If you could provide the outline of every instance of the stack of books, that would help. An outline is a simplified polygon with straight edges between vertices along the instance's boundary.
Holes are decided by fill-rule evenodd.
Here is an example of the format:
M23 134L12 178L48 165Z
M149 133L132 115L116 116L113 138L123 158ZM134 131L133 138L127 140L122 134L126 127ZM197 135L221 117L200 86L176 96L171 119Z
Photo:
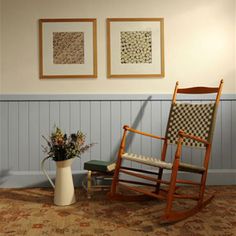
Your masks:
M107 161L95 160L91 160L89 161L84 163L84 168L85 170L94 171L107 172L111 172L115 170L115 166L116 164L115 162Z

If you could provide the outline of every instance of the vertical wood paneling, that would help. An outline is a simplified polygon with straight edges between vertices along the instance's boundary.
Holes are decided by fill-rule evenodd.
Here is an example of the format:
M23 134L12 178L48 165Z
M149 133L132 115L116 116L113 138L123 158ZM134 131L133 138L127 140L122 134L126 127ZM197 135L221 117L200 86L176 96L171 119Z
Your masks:
M141 130L142 129L141 125L141 121L143 116L143 111L141 108L141 101L131 101L131 127L135 129ZM137 134L131 133L131 152L136 153L141 153L141 135ZM133 162L131 164L133 168L141 168L141 164Z
M192 161L192 154L193 156L192 152L194 148L195 149L196 148L186 147L188 146L183 146L182 151L181 161L183 162L190 163L191 165ZM172 152L173 157L175 155L174 151L175 153L175 147L174 149L173 147ZM201 157L201 156L199 156L198 158L200 161Z
M60 108L59 111L59 119L60 127L63 132L68 134L69 132L70 134L70 106L69 102L60 102L59 107Z
M131 126L131 102L129 101L124 101L122 102L121 103L121 127L122 129L121 134L121 138L123 134L123 126L126 125ZM128 133L126 139L126 147L125 151L127 152L131 152L131 137L130 133ZM131 166L131 161L127 160L124 160L122 164L124 166L132 167Z
M141 104L142 107L141 107L143 115L141 122L141 126L142 130L143 131L147 133L151 133L151 127L152 129L151 120L151 102L149 101L142 101ZM141 154L144 155L145 155L150 157L152 153L151 149L152 147L152 138L144 136L141 136ZM144 169L147 168L147 165L142 165L143 170ZM153 169L152 167L151 169Z
M70 129L71 133L76 133L77 131L81 129L81 109L80 102L71 102L70 105ZM76 160L75 161L72 166L72 170L81 170L81 160L80 158Z
M143 117L142 118L141 123L142 131L149 133L151 133L151 127L152 129L151 122L151 104L149 100L148 102L144 101L146 102L141 102L142 106ZM152 138L143 136L141 136L141 150L143 155L151 156L151 150Z
M18 137L19 133L19 123L18 125L19 119L19 114L18 103L16 102L10 102L9 105L9 131L8 129L9 135L9 169L12 170L17 170L19 166L19 141Z
M222 166L222 105L221 107L222 101L219 105L217 115L217 117L215 129L213 139L211 161L211 167L214 169L220 169Z
M59 102L50 102L49 104L50 112L49 116L50 120L50 133L54 130L56 126L60 126L60 106Z
M1 107L1 128L1 133L0 131L1 139L1 148L0 152L1 158L1 169L5 171L7 171L9 168L8 162L9 154L9 134L8 130L9 124L9 103L5 103L7 102L3 103L0 103Z
M86 134L86 143L96 142L96 144L87 152L83 154L81 160L76 160L72 165L73 170L83 170L83 163L91 159L108 160L116 160L122 132L122 127L126 124L136 129L153 134L164 136L171 102L166 100L152 101L135 100L127 101L98 101L89 101L11 101L0 102L1 110L1 149L0 153L1 157L1 170L28 171L40 171L39 164L45 155L42 151L41 144L46 145L41 136L49 136L55 125L60 127L64 132L71 133L80 130ZM222 100L219 106L216 125L213 142L212 159L209 166L213 169L236 169L236 127L235 123L236 117L236 101ZM157 157L161 157L161 151L162 141L158 141L138 135L128 135L127 142L127 151ZM201 164L203 156L203 149L193 149L185 148L183 151L183 160L195 164ZM167 151L167 161L171 161L174 155L175 149L175 145ZM51 160L47 167L51 170L55 170L55 163ZM133 162L132 167L142 167L142 165ZM130 162L126 161L126 165L131 166Z
M20 102L19 105L19 149L19 169L20 171L24 171L29 170L29 124L29 111L28 106L29 108L28 102Z
M100 143L101 135L101 113L100 115L101 109L101 103L99 102L91 102L91 142L96 144L91 148L91 159L100 160L101 158L101 141Z
M49 103L47 102L40 102L39 104L39 108L40 112L39 116L40 138L40 162L45 158L47 154L43 152L43 150L42 146L47 146L46 142L42 137L42 135L47 138L49 137L50 133L50 110ZM48 169L50 168L49 161L46 163L45 164L45 168Z
M121 128L122 130L121 123L121 114L120 105L120 101L112 101L111 104L111 114L110 112L111 118L111 141L110 139L111 147L111 159L117 157L117 153L119 148L121 135Z
M235 169L236 167L236 101L231 101L232 118L231 119L232 132L231 147L231 152L232 166L231 168Z
M192 148L191 157L191 164L201 166L203 165L203 157L205 154L205 150L207 149L203 148Z
M74 101L70 103L70 130L72 133L76 133L77 131L81 129L81 107L80 102L74 102Z
M39 117L39 102L29 102L29 166L30 170L37 171L35 170L40 170L40 164L39 166L40 160L39 154L40 152L40 142Z
M161 121L162 125L161 134L163 136L165 136L167 124L170 110L171 104L171 102L169 101L162 101L161 104L161 110L162 108L161 117ZM171 162L173 157L172 153L173 151L174 149L175 151L175 145L173 148L173 145L169 145L168 150L167 148L166 159L167 162Z
M50 135L51 133L51 132L55 130L55 126L60 126L60 106L59 102L57 102L51 101L53 102L49 102L49 109L50 109L49 113L49 117L50 121L49 119ZM49 160L49 161L49 166L50 170L56 170L56 166L54 162L55 161Z
M159 101L152 101L151 104L151 133L158 136L162 136L162 118L161 120L162 115L161 106L161 102ZM161 158L162 147L163 141L154 139L152 139L151 142L151 156Z
M81 131L86 135L86 139L87 143L91 143L91 106L90 102L86 102L81 102ZM82 153L81 162L81 168L83 169L84 162L89 161L91 156L90 154L91 150L88 150L88 151L83 154Z
M221 168L228 169L230 169L232 165L231 154L231 141L232 137L231 130L232 132L231 121L231 101L222 101L221 105L222 107L222 113L223 117L222 122L222 159Z
M110 108L111 110L110 102L106 101L102 101L104 102L101 102L101 111L100 116L101 114L101 121L100 119L101 125L101 138L100 142L101 146L101 159L105 161L109 161L110 159L114 160L117 158L112 156L111 155L111 115L110 116L111 111Z

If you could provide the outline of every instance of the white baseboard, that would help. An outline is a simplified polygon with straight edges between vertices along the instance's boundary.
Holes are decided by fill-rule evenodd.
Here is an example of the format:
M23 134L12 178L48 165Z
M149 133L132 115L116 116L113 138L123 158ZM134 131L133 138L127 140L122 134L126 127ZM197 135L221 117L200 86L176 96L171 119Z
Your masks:
M50 187L50 183L43 174L42 172L38 171L28 171L30 172L21 171L9 172L4 174L4 170L0 178L0 188L14 188L37 187ZM236 169L212 169L214 170L209 170L208 174L207 183L209 185L236 185ZM78 171L73 173L73 178L75 187L81 186L82 179L86 176L86 171ZM55 176L55 172L49 172L49 174L54 180ZM164 174L164 178L168 178L171 174L168 172ZM181 173L180 176L181 178L190 174L186 173ZM198 175L193 175L196 176Z
M37 187L51 187L51 186L45 175L40 171L27 171L29 172L23 171L11 171L3 175L3 173L0 177L0 188L16 188ZM77 188L77 186L81 186L81 182L82 180L85 176L86 171L76 171L78 172L73 172L73 176L74 184ZM48 173L50 177L51 177L54 182L55 178L55 171L48 172Z

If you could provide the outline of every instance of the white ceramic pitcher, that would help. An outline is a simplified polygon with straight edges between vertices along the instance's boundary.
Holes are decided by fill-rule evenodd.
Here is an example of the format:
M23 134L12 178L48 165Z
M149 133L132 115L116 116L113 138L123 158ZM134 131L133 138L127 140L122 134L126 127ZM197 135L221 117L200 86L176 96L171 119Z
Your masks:
M48 179L50 183L54 189L54 203L55 205L64 206L73 204L76 201L72 175L71 168L72 161L76 158L72 158L67 160L61 161L56 161L56 167L57 165L56 172L56 176L55 185L49 176L44 166L45 161L50 157L47 157L42 160L41 164L41 168L43 172Z

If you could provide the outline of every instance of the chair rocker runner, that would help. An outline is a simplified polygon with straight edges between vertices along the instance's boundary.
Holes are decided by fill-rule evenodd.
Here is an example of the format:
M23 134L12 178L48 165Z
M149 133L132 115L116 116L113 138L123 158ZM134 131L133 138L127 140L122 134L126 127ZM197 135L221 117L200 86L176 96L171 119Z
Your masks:
M209 160L211 154L212 140L217 111L223 84L223 80L221 80L219 87L202 87L178 88L178 81L176 84L173 96L165 137L162 137L136 130L126 125L123 127L124 131L120 146L111 188L109 195L110 199L135 199L136 195L132 196L119 193L117 189L118 184L132 191L135 191L141 194L140 197L145 195L160 199L164 199L167 201L164 213L161 218L161 223L169 223L181 220L198 212L211 201L214 195L205 200L204 197ZM132 153L128 153L125 151L127 132L139 134L164 141L160 160L154 158ZM194 148L201 148L205 149L203 162L201 166L185 163L181 161L181 154L182 146L188 146ZM213 102L196 104L179 102L176 102L177 94L208 94L215 93L216 97ZM196 206L188 210L178 211L173 210L173 200L181 198L197 201ZM141 169L126 167L122 165L122 160L129 160L133 162L137 162L147 166L158 167L157 171L153 171ZM198 194L181 194L176 192L176 189L180 187L177 184L197 186ZM180 171L200 175L200 182L177 178ZM167 149L169 144L176 144L176 149L173 163L165 162ZM121 178L120 173L132 176L139 179L143 179L146 181L133 181ZM162 180L164 169L171 170L171 175L169 180ZM136 185L145 185L149 188L141 188ZM162 185L168 186L166 190L162 189Z

